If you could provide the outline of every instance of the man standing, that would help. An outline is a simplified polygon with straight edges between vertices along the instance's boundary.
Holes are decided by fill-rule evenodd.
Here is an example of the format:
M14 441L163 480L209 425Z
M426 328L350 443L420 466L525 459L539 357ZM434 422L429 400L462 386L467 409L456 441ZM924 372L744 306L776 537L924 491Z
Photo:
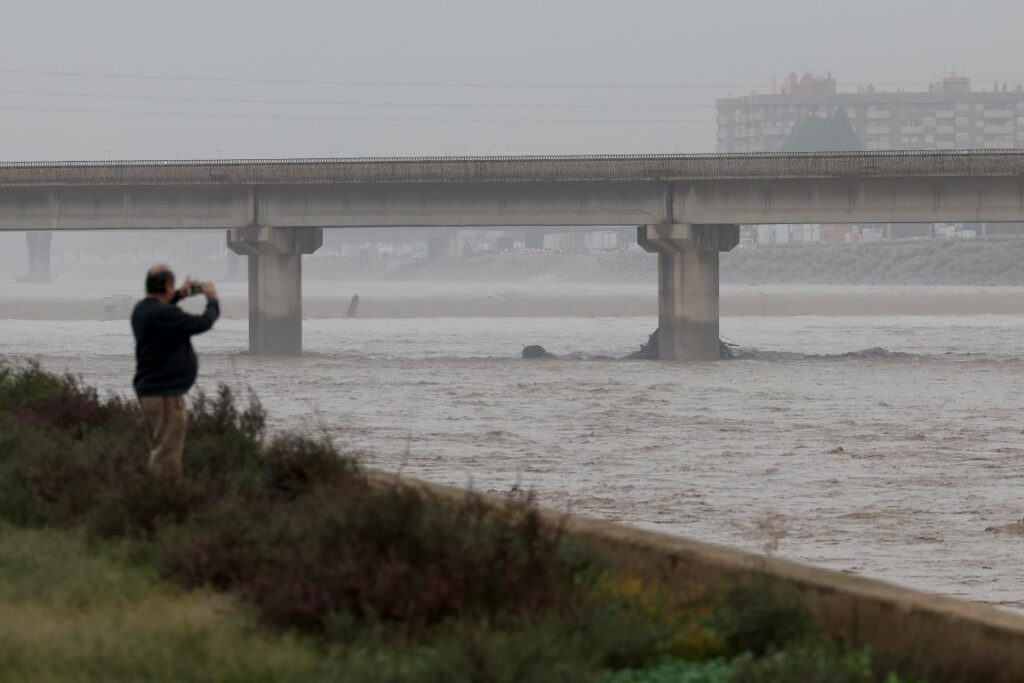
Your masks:
M156 265L148 271L146 279L146 297L137 303L132 313L131 322L136 342L136 372L133 383L141 405L150 448L148 468L151 474L173 478L180 477L187 419L184 396L194 384L198 369L198 361L190 340L192 336L209 330L220 315L216 289L212 282L196 283L188 278L179 290L175 290L175 275L166 265ZM181 300L196 293L200 289L207 299L206 309L202 315L190 315L175 305Z

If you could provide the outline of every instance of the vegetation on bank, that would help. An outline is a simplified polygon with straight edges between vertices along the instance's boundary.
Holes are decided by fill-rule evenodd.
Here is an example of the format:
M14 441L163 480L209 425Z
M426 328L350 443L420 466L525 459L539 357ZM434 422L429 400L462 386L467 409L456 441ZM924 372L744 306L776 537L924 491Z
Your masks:
M450 500L400 482L375 479L329 444L294 436L264 437L264 412L253 398L243 406L224 388L214 397L198 397L190 414L185 481L160 481L145 475L143 439L134 402L101 397L72 378L49 374L34 366L0 365L0 667L13 680L88 681L135 680L432 682L436 681L653 683L910 681L885 671L866 651L846 649L824 638L794 595L763 582L723 595L682 597L614 570L542 520L529 497L515 492L499 507L472 495Z
M46 529L18 529L0 522L0 679L7 681L126 681L304 683L320 671L321 656L313 645L292 637L262 633L252 627L252 611L225 595L207 591L183 591L157 579L152 568L128 562L117 548L88 547L79 534Z

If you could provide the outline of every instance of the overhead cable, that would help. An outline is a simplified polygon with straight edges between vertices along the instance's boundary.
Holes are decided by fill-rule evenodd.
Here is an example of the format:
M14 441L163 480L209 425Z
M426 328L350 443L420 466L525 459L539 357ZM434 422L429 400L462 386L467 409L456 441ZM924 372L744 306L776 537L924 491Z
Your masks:
M217 112L166 111L125 109L58 107L0 104L0 110L135 116L185 118L240 119L267 120L306 120L380 122L469 123L498 123L555 125L564 124L667 124L675 125L710 124L708 120L668 119L643 118L635 119L590 118L584 119L556 118L477 117L446 118L413 116L378 117L374 116L347 116L308 114L273 114Z

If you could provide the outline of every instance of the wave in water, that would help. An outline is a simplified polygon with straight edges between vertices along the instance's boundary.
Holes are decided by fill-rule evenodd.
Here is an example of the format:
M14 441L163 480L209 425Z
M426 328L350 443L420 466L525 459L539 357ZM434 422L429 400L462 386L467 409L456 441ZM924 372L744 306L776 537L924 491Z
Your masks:
M933 354L896 351L879 346L838 353L810 353L776 350L768 350L730 345L735 360L778 362L865 360L893 360L897 361L916 360L938 360L992 362L1024 362L1024 356L1012 354L1000 354L953 352ZM633 354L617 356L579 352L572 352L561 354L549 354L545 357L526 360L570 360L587 361L638 360Z
M784 351L764 350L742 347L733 349L737 360L790 361L821 360L845 360L908 359L930 359L955 355L959 356L968 354L943 354L939 356L895 351L882 347L874 347L833 354L814 354Z

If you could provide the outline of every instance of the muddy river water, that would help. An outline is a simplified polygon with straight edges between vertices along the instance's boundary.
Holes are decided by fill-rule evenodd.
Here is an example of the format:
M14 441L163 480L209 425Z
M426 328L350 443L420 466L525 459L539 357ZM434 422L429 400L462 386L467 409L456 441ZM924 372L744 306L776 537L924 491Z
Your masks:
M927 315L745 315L722 318L722 336L742 346L739 361L687 365L617 360L638 345L657 324L652 315L439 318L313 319L305 321L306 356L290 360L247 357L245 321L227 318L196 343L202 358L201 385L209 388L220 382L256 390L271 414L274 428L317 431L362 454L370 465L440 482L499 492L517 484L535 489L548 506L852 572L1013 609L1024 609L1024 538L1013 524L1024 515L1024 315L945 314L932 296ZM127 393L132 370L132 340L125 320L0 319L0 354L37 358L49 369L73 371L106 391ZM518 358L522 346L534 342L562 358L529 362ZM1024 293L1002 291L1002 296L1024 300ZM950 291L961 303L970 293Z

